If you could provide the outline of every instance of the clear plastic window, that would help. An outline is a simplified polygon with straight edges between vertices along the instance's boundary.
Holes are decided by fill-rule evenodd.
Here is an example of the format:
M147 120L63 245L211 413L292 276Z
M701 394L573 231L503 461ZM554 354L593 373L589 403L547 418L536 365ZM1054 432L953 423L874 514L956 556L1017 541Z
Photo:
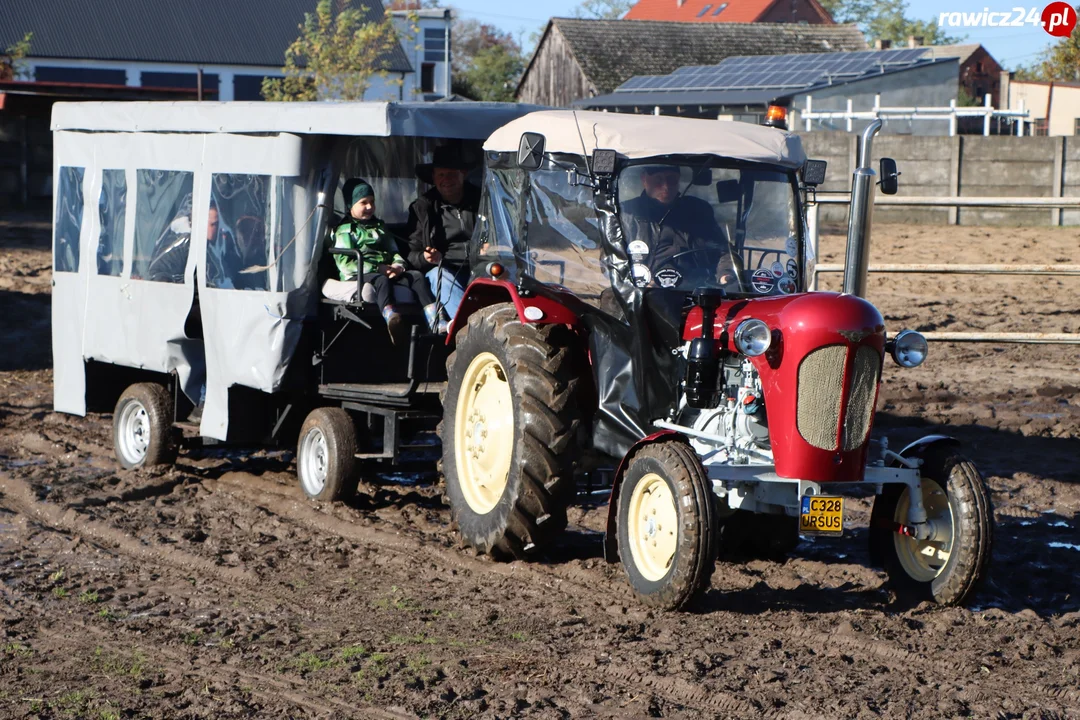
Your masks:
M537 170L529 174L530 185L526 210L526 230L527 254L524 260L531 274L537 281L565 286L584 300L595 300L610 286L602 261L602 237L591 187L580 183L580 176L575 171L561 168Z
M703 286L720 286L732 294L753 295L791 294L799 290L801 282L795 193L789 174L765 168L708 167L709 161L697 164L660 163L630 166L621 172L618 182L620 215L635 283L640 287L658 287L688 290Z
M296 214L295 209L306 205L307 190L300 177L277 177L275 181L277 220L275 227L273 250L270 260L272 289L279 292L290 292L302 286L305 281L305 273L309 263L318 262L317 258L309 257L306 263L298 260L321 250L321 243L316 241L314 213Z
M269 259L268 236L271 214L271 179L270 175L212 174L211 196L208 214L206 242L206 286L212 288L246 290L269 290L267 268Z
M59 171L54 230L54 267L56 272L78 272L80 255L80 236L84 202L82 186L85 168L79 167L62 166Z
M100 231L97 254L97 270L99 275L119 277L122 273L126 204L126 178L124 170L111 170L107 169L103 171L99 205Z
M192 172L139 169L137 173L136 215L132 264L132 278L171 283L183 283L190 248L193 178Z

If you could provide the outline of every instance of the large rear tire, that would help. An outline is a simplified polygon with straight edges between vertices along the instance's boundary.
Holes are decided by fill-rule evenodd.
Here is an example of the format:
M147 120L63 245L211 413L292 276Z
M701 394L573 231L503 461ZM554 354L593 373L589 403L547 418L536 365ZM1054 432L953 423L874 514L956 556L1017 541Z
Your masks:
M177 458L177 445L172 425L174 412L172 395L166 386L155 383L136 383L125 389L115 407L113 417L114 451L121 465L126 469L171 464Z
M475 312L455 337L455 350L447 360L448 383L443 400L444 414L440 428L443 450L441 467L445 480L445 491L453 519L464 543L499 560L523 558L548 544L566 525L566 508L572 496L578 410L572 353L574 336L565 326L522 323L513 304L493 305Z
M314 500L332 501L350 497L355 494L357 486L356 459L357 443L355 426L350 415L343 408L323 407L314 410L308 415L301 429L296 457L297 473L301 488L307 497Z
M689 446L679 440L667 440L648 445L634 453L619 489L617 533L619 556L636 596L645 604L667 610L682 609L704 592L709 586L716 559L717 528L711 486L697 456Z
M981 476L973 463L949 448L933 448L927 453L921 468L923 501L928 519L942 527L943 531L932 540L921 541L898 533L893 528L898 524L907 524L910 501L910 488L900 485L887 485L874 502L871 516L869 540L871 558L883 564L891 584L903 600L932 600L943 605L961 605L967 601L987 575L993 540L993 514L989 493Z

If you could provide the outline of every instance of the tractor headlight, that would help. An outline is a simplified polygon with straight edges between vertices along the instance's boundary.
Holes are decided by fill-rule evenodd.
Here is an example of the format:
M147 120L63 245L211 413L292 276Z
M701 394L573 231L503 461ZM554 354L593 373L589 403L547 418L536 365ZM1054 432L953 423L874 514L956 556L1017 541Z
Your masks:
M910 330L903 330L894 337L890 344L889 350L895 362L902 367L911 368L921 365L924 361L928 353L928 344L926 338L917 332Z
M735 345L739 352L750 357L758 356L767 351L771 344L771 332L768 327L763 321L756 319L747 319L740 323L735 331L734 338Z

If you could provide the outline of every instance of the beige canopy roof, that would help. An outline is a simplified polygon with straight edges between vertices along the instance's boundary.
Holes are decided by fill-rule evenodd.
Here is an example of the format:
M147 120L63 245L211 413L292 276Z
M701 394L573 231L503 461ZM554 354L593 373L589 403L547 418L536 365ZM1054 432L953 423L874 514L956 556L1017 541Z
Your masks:
M709 154L736 159L774 164L797 169L804 164L805 158L800 139L794 134L771 128L739 122L587 111L540 111L531 113L510 122L495 131L484 144L484 150L500 152L516 152L523 132L541 133L546 137L545 151L550 152L591 155L594 149L612 149L631 160L673 154Z

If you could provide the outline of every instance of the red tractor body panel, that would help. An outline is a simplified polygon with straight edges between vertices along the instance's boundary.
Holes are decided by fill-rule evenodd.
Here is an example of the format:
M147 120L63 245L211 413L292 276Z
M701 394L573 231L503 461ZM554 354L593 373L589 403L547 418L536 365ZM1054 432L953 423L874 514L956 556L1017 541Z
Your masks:
M763 354L750 359L761 378L776 473L782 477L820 482L855 482L863 479L870 429L878 391L885 341L883 318L873 305L856 296L819 292L788 296L723 302L716 310L713 332L719 347L736 353L733 334L741 321L752 318L764 321L773 332L771 347ZM688 315L683 334L685 341L701 336L702 310L695 306Z
M464 325L470 315L477 310L492 304L511 301L515 306L522 322L540 324L563 324L573 326L579 321L577 315L562 304L549 298L537 295L522 296L513 282L489 278L477 278L470 283L450 329L447 339L447 344L452 343L456 330Z

